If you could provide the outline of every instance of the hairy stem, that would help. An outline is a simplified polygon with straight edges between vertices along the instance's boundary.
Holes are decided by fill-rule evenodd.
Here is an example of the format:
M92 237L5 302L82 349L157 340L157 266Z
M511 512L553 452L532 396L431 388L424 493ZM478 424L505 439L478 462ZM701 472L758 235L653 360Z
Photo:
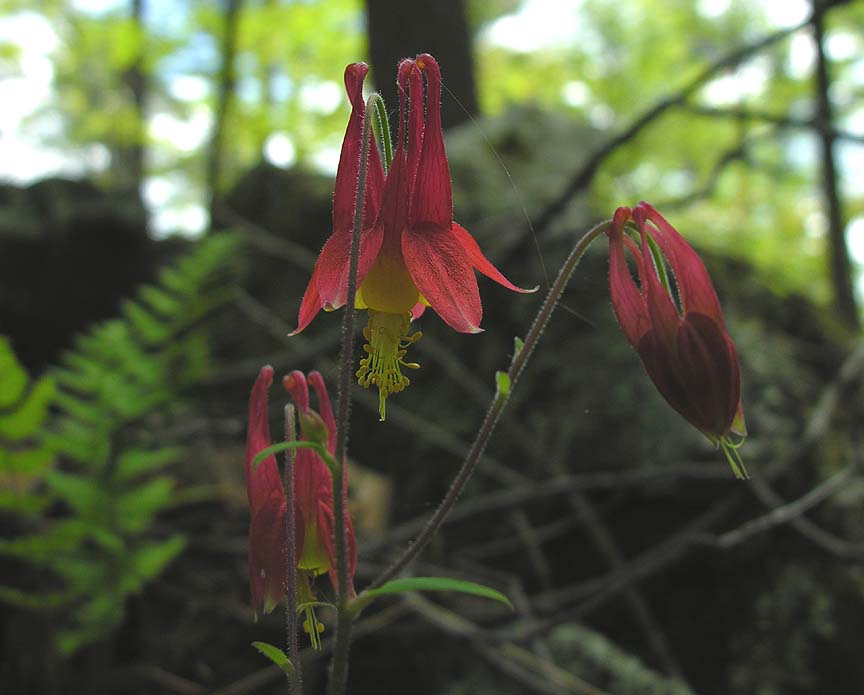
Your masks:
M535 348L575 269L589 245L610 226L610 219L595 226L579 239L561 268L526 337L522 349L515 354L507 374L510 384L510 389L497 391L462 465L441 503L412 544L405 548L396 560L369 585L370 590L376 588L398 575L429 543L436 532L441 526L460 495L481 457L502 413L506 407L511 392Z
M342 324L342 339L336 415L336 437L335 458L338 465L338 475L333 475L334 530L338 580L337 619L334 650L328 687L328 695L342 695L346 690L352 618L347 609L349 589L347 546L345 536L345 465L351 404L351 389L353 373L353 352L356 312L354 298L356 293L361 231L363 223L364 204L372 118L371 111L381 99L379 95L373 93L367 100L363 123L349 266L345 311Z
M297 599L297 564L295 540L294 509L295 502L293 473L296 456L296 449L286 449L285 462L283 473L283 484L286 500L286 545L285 549L286 563L286 613L287 653L294 669L288 677L288 695L302 695L302 672L298 640ZM293 405L289 404L285 406L285 441L292 441L296 440L295 412Z

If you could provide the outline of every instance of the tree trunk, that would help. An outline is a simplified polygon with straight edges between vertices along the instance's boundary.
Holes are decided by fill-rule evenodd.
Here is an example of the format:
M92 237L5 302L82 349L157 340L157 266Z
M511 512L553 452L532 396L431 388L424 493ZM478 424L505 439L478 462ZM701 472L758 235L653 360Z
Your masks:
M243 0L227 0L225 7L225 20L221 48L221 57L222 61L217 83L217 101L215 109L213 130L208 150L207 160L206 183L209 200L210 229L218 227L218 201L224 161L223 150L227 120L233 100L236 84L235 62L239 21Z
M134 140L129 143L125 143L118 148L120 165L114 168L119 174L118 178L123 189L139 193L144 174L144 143L145 139L147 78L143 66L145 30L143 26L144 0L132 0L131 18L140 33L141 43L136 59L123 76L123 80L129 91L133 102L136 121Z
M822 183L824 199L828 221L830 272L836 310L847 325L856 331L859 326L859 317L853 290L851 268L845 234L846 223L837 185L837 171L834 153L835 134L830 96L830 81L827 61L824 50L824 13L830 3L821 6L815 1L812 25L817 56L815 81L817 105L816 125L821 146L823 179Z
M465 10L464 0L440 0L419 4L396 0L366 0L368 27L369 51L375 84L382 94L389 109L398 108L398 97L396 90L396 70L399 60L424 52L432 54L440 64L445 88L442 103L442 122L445 129L463 122L478 111L471 40ZM449 90L455 98L447 94Z

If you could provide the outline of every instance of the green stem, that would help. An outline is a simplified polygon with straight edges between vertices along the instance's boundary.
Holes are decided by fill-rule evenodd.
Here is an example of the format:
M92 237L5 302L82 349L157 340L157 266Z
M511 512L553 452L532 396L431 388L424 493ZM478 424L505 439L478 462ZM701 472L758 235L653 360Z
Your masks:
M379 587L399 574L429 543L456 502L479 461L515 386L538 342L576 267L590 244L612 224L610 219L591 228L576 244L566 260L533 322L522 347L514 356L507 373L510 389L498 389L461 467L441 503L412 544L405 548L399 557L369 585L370 590Z
M348 610L349 586L347 548L345 533L345 465L350 417L353 368L353 352L356 309L354 300L357 288L360 242L363 220L371 122L370 111L373 105L382 100L378 94L373 94L367 99L363 122L350 256L345 310L342 325L342 339L336 415L336 436L335 459L338 474L333 474L334 539L335 543L338 585L337 606L337 620L334 649L327 695L343 695L346 689L351 635L351 616Z

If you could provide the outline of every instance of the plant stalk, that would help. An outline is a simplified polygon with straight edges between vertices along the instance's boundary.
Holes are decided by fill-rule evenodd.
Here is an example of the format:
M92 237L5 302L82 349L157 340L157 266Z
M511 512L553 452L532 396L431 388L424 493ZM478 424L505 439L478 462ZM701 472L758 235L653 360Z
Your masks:
M298 639L297 592L297 564L295 540L294 507L295 503L294 486L294 467L296 459L296 449L286 449L283 473L283 484L286 500L286 546L285 550L286 562L286 613L287 653L294 669L287 678L289 695L302 695L302 670ZM285 438L287 442L295 441L297 436L295 425L295 410L292 404L287 404L284 411L285 421Z
M345 533L345 465L351 405L351 389L353 373L353 352L356 310L354 300L357 288L360 242L363 220L371 127L373 119L372 110L380 99L379 94L371 94L367 100L363 120L360 156L352 233L345 311L342 324L342 339L336 415L336 437L335 458L338 465L338 475L333 475L334 530L338 580L337 619L334 649L327 695L344 695L347 684L352 618L347 608L349 589L347 548Z

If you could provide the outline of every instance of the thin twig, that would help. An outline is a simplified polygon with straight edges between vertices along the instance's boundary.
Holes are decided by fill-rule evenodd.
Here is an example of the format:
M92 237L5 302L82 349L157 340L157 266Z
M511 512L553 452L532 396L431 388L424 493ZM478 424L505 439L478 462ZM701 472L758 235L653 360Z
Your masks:
M430 624L452 636L465 638L498 669L515 679L533 692L548 695L604 695L608 694L547 660L511 642L501 642L493 646L482 639L484 631L466 618L417 594L408 594L403 599L403 603L419 614Z
M839 537L825 530L805 517L801 516L789 520L790 525L806 538L826 552L842 558L857 558L864 557L864 543L855 543ZM753 475L750 487L755 495L767 508L775 508L783 505L784 501L763 478L761 475Z
M811 20L809 18L793 26L768 35L758 40L732 50L709 65L677 91L661 98L645 111L634 119L628 127L607 141L592 153L588 159L571 179L557 198L547 205L534 222L534 230L538 234L547 228L566 208L572 198L579 192L587 188L600 166L617 148L631 140L646 127L671 108L682 104L706 82L722 71L737 65L754 54L784 39L808 25Z
M680 480L729 480L727 465L688 465L642 470L631 470L619 472L599 472L556 476L533 484L500 490L473 497L459 504L448 516L448 522L465 520L484 513L498 513L509 507L518 507L530 501L538 501L568 493L575 489L587 490L598 489L618 489L622 487ZM371 554L397 542L404 542L422 530L427 521L426 517L418 516L393 529L384 538L364 544L364 554Z
M724 549L728 549L747 541L753 536L781 525L789 523L800 517L809 510L832 495L845 485L854 472L854 467L850 466L824 481L804 495L796 500L775 508L765 515L749 521L737 528L718 536L699 536L698 542L703 543Z
M784 129L812 129L825 128L826 126L814 118L795 118L785 114L777 114L750 108L728 108L712 107L699 104L685 104L683 108L696 115L720 119L741 121L746 122L759 121L771 124ZM827 128L831 137L836 140L845 140L855 143L864 144L864 135L836 129L829 124Z

